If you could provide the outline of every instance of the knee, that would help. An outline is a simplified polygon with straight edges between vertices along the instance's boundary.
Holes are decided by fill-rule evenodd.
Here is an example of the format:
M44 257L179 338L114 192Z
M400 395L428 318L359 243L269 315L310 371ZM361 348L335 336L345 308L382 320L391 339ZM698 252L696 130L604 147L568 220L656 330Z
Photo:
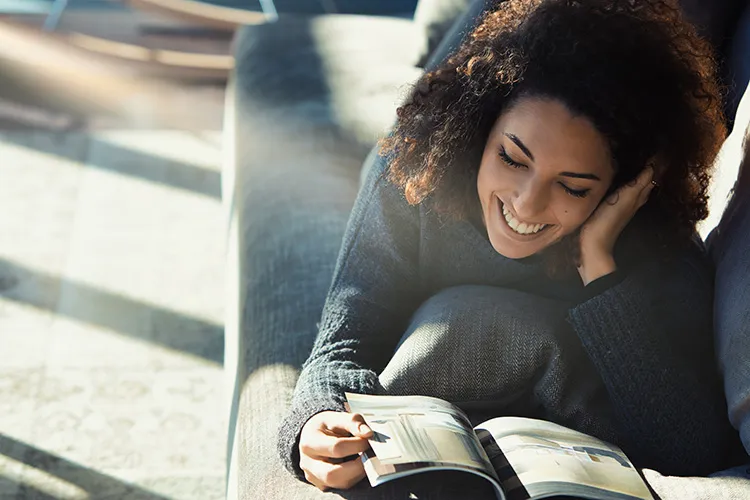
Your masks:
M514 290L488 286L468 285L448 288L441 291L426 300L414 314L408 327L400 342L399 347L413 339L420 338L435 343L453 343L457 347L472 346L476 348L486 343L494 345L514 340L516 334L522 331L528 333L553 331L565 322L568 304Z
M561 329L567 328L565 320L567 308L563 303L511 290L484 286L462 286L443 290L429 299L417 310L393 357L380 376L381 383L390 394L424 394L451 400L478 400L516 393L529 388L541 368L549 364L558 354L558 337Z

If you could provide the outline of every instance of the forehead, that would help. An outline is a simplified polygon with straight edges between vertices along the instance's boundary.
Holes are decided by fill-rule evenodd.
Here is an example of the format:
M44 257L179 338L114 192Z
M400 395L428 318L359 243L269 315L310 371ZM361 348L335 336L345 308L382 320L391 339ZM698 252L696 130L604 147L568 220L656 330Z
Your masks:
M546 98L522 98L499 116L491 133L491 140L508 144L512 143L505 134L513 134L527 147L534 157L534 164L566 171L599 173L612 168L610 150L606 139L586 117L572 113L563 102Z

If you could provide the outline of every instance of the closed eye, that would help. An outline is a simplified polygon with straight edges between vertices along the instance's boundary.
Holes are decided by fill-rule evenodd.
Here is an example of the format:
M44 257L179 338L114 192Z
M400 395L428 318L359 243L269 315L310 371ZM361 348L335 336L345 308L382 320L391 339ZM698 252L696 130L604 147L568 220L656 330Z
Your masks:
M527 166L512 159L507 153L504 147L501 147L498 153L503 162L514 168L523 168L527 167Z
M527 165L518 162L512 159L507 153L504 147L500 147L498 154L503 162L516 169L527 168ZM590 189L585 189L579 190L573 189L561 182L558 182L568 194L577 198L584 198L589 194Z
M579 198L583 198L586 197L590 190L591 189L576 190L569 187L564 184L565 183L560 182L559 184L563 187L566 192L572 196Z

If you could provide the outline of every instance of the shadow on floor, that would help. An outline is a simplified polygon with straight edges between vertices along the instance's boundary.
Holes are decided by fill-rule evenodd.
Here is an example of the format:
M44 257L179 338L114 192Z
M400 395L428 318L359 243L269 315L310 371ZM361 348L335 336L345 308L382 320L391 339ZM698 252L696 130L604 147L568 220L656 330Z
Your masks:
M88 498L95 499L142 500L168 500L167 498L122 481L17 440L5 435L0 435L0 454L44 473L40 482L35 481L37 474L25 481L22 477L17 484L17 490L13 497L3 497L0 493L0 498L21 498L27 500L49 500L61 498L52 494L50 490L54 490L54 483L67 483L88 492ZM0 476L0 491L12 491L14 479ZM41 483L50 482L52 487Z
M91 167L109 171L178 189L188 191L221 200L221 172L194 165L149 154L99 140L84 132L80 132L82 139L72 147L62 147L53 140L33 140L29 141L29 133L17 134L11 132L1 136L0 141L81 163ZM96 158L108 158L106 163L92 162L89 152L96 147ZM44 136L54 136L53 132L43 132ZM60 137L69 137L71 133L61 133Z
M23 303L77 320L103 327L128 336L203 358L219 365L223 364L224 340L224 330L222 325L94 288L88 285L46 274L0 258L0 297L17 302ZM63 289L68 302L61 303Z

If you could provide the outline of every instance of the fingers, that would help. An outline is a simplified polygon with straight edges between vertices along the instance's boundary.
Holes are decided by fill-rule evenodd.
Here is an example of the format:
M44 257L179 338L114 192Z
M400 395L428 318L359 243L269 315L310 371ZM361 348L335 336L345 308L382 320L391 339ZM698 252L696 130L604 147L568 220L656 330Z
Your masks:
M651 182L654 178L654 171L653 167L649 166L641 171L636 178L627 183L627 187L634 188L639 192L645 188L649 185L652 185Z
M346 437L351 437L370 438L373 434L372 430L367 426L362 415L343 412L326 411L314 415L303 427L302 434L323 431L333 436Z
M349 435L364 438L370 438L373 434L372 430L366 424L362 415L354 413L330 412L326 412L333 414L328 418L322 421L326 429L336 435Z
M617 204L620 198L620 191L623 189L621 188L611 194L604 200L608 205L613 206Z
M303 462L301 460L300 465L304 473L304 476L306 480L320 490L325 491L329 489L327 485L321 480L308 471L306 467L310 467L307 464L304 468L302 465Z
M369 448L368 438L373 437L373 432L366 424L362 415L340 412L322 412L311 418L302 429L299 446L300 456L300 468L305 472L305 476L308 481L323 491L329 488L346 489L360 481L364 476L364 468L358 455Z
M639 208L645 204L648 200L652 191L656 185L649 182L649 183L639 194L637 203Z
M638 175L637 180L637 184L641 189L645 188L649 186L653 186L652 182L654 178L654 170L652 166L648 166Z
M624 196L626 200L632 200L639 207L646 203L652 190L655 186L654 180L654 171L653 167L649 166L639 173L637 177L616 191L605 200L611 205L618 203L620 198Z
M312 418L304 427L300 440L300 452L311 457L324 459L343 458L363 452L369 448L368 438L372 437L373 432L366 424L362 416L358 414L352 414L340 412L323 412Z
M366 439L357 437L340 437L328 435L324 432L320 432L313 435L308 439L304 441L300 440L300 453L306 455L316 458L328 459L335 458L343 458L363 452L369 448L369 444Z
M639 208L647 202L652 191L656 185L654 178L654 171L653 167L647 167L638 177L638 186L640 189L637 200L637 205Z
M352 460L336 464L332 464L321 460L317 460L307 457L299 463L305 474L305 478L311 483L323 491L330 488L341 489L347 489L352 487L364 478L365 474L363 463L359 457Z

